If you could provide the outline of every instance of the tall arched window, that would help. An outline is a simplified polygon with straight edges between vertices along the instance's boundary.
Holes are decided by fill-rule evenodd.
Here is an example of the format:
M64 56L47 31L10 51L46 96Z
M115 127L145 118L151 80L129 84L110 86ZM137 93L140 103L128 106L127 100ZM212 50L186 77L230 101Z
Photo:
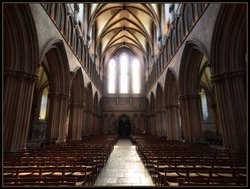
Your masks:
M108 93L112 93L129 94L127 93L139 94L141 91L141 83L140 78L141 80L141 75L140 71L141 69L139 60L137 58L133 58L136 56L130 56L126 53L123 52L117 56L115 56L109 61L108 68Z
M120 93L128 93L128 58L126 54L122 54L120 58L120 63L119 61L120 65Z
M132 83L133 81L132 86L132 92L135 93L139 93L140 91L140 64L138 60L139 59L134 59L132 63Z
M46 116L47 106L48 93L48 89L47 87L43 90L42 95L41 103L40 107L39 120L45 120Z
M207 98L205 92L205 91L203 88L201 91L201 100L202 110L202 114L203 122L207 122L208 120L208 111Z
M116 64L115 60L111 59L109 63L108 72L108 92L111 93L115 93L116 87L115 89L116 71Z

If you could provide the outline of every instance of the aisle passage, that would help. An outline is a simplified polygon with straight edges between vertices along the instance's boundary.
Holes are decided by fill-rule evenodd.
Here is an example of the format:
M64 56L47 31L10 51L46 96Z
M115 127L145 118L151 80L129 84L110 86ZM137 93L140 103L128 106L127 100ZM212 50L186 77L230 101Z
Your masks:
M119 139L112 152L105 166L99 175L96 181L94 186L154 186L151 178L139 157L134 146L129 139Z

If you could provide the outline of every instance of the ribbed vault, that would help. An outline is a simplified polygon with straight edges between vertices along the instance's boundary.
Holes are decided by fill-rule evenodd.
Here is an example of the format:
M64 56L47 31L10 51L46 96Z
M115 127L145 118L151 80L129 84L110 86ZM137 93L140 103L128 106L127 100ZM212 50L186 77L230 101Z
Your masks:
M139 56L141 60L146 60L146 55L153 51L153 29L155 28L159 29L159 4L139 3L103 3L101 4L91 4L90 27L88 28L95 28L95 32L97 36L96 41L96 51L100 55L102 60L105 57L104 62L119 48L127 47L133 51Z

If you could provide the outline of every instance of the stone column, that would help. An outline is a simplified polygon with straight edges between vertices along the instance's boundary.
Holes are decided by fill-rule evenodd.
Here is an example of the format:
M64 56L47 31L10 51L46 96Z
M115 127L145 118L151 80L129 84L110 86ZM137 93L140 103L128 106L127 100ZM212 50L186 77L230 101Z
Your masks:
M195 139L198 139L202 137L201 119L200 104L199 106L200 100L200 95L198 94L191 94L187 95L184 95L180 96L180 100L182 115L181 120L183 128L185 140L191 142Z
M86 115L86 120L85 124L86 122L85 129L85 135L88 136L90 135L89 130L89 119L90 121L89 114L89 110L86 109L85 111Z
M177 103L176 106L175 104L172 108L173 114L173 125L174 127L173 132L174 140L179 140L180 138L180 131L181 133L180 129L179 116L179 107Z
M181 121L180 111L180 107L178 102L176 109L175 108L176 111L175 116L175 120L177 128L177 139L180 140L181 140L181 132L182 134L181 128L181 124L180 119Z
M88 129L89 127L88 132L90 136L92 135L93 121L93 117L92 110L89 110L88 113Z
M226 149L245 152L247 143L247 114L246 87L246 83L245 70L236 70L229 72L224 72L224 73L212 76L212 83L214 83L216 99L218 118L219 116L219 125L221 129L223 138L223 144Z
M97 118L98 120L97 115L96 113L93 113L93 131L94 135L97 135L97 128L98 130L97 125Z
M92 116L92 134L95 135L96 135L96 115L93 111Z
M155 117L156 121L155 123L156 129L156 135L159 136L160 136L160 111L158 110L157 109Z
M161 125L162 123L161 128L161 136L166 136L166 122L165 113L166 111L163 107L161 110Z
M172 105L167 105L166 107L168 119L167 118L168 122L168 139L171 140L178 140L179 136L178 132L178 128L179 126L177 118L178 118L178 105L176 104L170 104Z
M148 125L149 129L149 134L152 135L153 135L153 129L152 125L153 121L153 117L151 113L149 116L149 127Z
M93 132L95 136L97 133L97 117L96 113L93 113Z
M64 127L66 126L67 115L68 105L69 94L62 94L50 93L48 96L50 100L49 114L47 130L46 136L50 141L63 142L66 140L65 135L65 131Z
M71 110L71 115L72 113L71 119L72 117L71 124L72 134L71 139L74 140L80 140L82 132L83 118L83 105L81 104L71 104L72 109Z
M165 108L166 108L166 114L167 126L166 131L167 129L167 136L168 140L172 140L173 136L172 138L172 133L171 118L171 111L170 106L167 105Z
M154 113L153 116L152 129L153 127L153 135L157 136L157 118L156 120L157 116L156 118L156 113Z
M103 115L103 122L102 127L103 125L103 130L104 134L108 133L108 119L107 115Z
M157 136L161 136L161 114L160 116L161 113L159 109L156 114L157 124Z
M87 113L87 111L84 107L82 111L83 111L83 115L82 130L82 135L81 133L82 137L87 135L87 128L88 122L87 118L88 120L87 116L88 118Z
M104 133L102 132L102 126L103 126L103 124L101 125L101 120L102 120L102 117L101 114L99 114L97 115L97 133L99 135ZM103 122L102 123L103 123Z
M162 109L163 117L164 122L163 120L164 123L163 132L164 132L164 136L168 136L167 127L168 129L168 123L167 114L167 110L168 109L164 108Z
M151 127L152 135L155 135L156 125L155 118L155 114L152 114L151 117Z
M97 133L98 135L102 134L101 120L102 118L101 114L98 114L97 117Z
M3 145L4 151L19 151L25 148L27 140L31 113L32 107L33 96L35 81L38 77L36 75L25 73L27 72L22 72L14 70L4 70L4 88L3 105L4 109L3 126Z
M162 116L162 112L163 111L159 110L159 136L163 136L163 121L162 118L163 120Z

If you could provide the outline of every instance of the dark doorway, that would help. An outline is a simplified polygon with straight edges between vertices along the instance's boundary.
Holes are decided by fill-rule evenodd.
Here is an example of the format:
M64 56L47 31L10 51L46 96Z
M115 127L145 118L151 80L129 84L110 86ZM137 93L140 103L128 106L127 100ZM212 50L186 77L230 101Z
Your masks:
M129 118L125 117L123 117L119 119L118 124L118 133L119 137L128 137L130 134L131 128L131 124Z

